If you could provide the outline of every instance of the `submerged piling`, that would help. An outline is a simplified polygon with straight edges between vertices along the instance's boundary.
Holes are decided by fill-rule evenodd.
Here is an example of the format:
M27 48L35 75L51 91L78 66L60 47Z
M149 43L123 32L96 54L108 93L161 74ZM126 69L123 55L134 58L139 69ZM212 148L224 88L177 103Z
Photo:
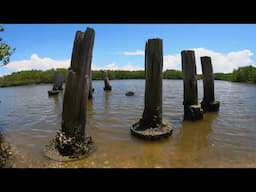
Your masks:
M50 153L51 145L48 149L47 155L54 159L63 161L73 159L81 158L89 154L95 149L91 137L87 136L86 132L87 112L87 105L89 86L89 80L90 68L92 56L94 41L95 32L92 28L87 28L86 32L77 31L76 34L73 47L71 63L71 67L69 69L66 84L63 103L63 107L61 129L57 134L53 142L53 146L55 150L57 150L58 154ZM62 158L58 155L65 156L69 158Z
M153 140L163 138L161 137L166 137L171 135L173 130L171 124L163 123L162 116L162 79L163 57L163 52L162 39L149 39L146 44L145 51L145 73L146 77L145 86L144 110L142 117L138 122L132 125L131 133L136 136L145 139Z
M61 74L57 72L55 72L53 79L53 90L63 90L63 86L62 88L64 80L64 76Z
M111 91L112 89L112 88L109 81L108 75L106 70L102 70L101 73L102 71L102 75L104 82L104 86L105 84L104 89L106 91Z
M182 66L183 77L184 93L184 99L183 103L184 107L184 120L193 120L191 121L199 120L203 118L203 111L200 105L198 105L198 96L197 83L196 70L195 55L194 51L190 50L184 50L181 52Z
M48 93L49 96L56 95L58 95L61 90L63 90L63 88L64 76L61 74L57 72L55 72L53 78L53 85L52 90L49 90Z
M201 106L204 111L209 111L214 112L219 110L220 103L219 101L215 101L214 86L214 78L213 69L212 65L211 58L207 56L203 56L205 57L200 57L203 75L203 81L204 95L202 103L201 101Z

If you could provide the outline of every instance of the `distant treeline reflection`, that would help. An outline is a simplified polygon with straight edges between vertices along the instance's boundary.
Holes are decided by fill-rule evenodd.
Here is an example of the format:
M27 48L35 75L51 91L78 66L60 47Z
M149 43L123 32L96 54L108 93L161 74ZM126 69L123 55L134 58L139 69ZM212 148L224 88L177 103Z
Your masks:
M48 83L53 83L53 77L55 72L62 73L66 78L67 74L67 69L62 68L55 70L54 69L43 71L39 70L35 70L15 72L11 74L6 76L0 77L0 87L16 86L23 85L33 84ZM234 69L232 73L215 73L215 80L223 80L237 82L241 82L256 83L256 67L250 66L242 67ZM145 74L143 70L137 71L113 70L108 70L109 80L118 79L144 79ZM163 73L163 79L182 79L182 72L177 70L165 70ZM102 75L101 71L92 71L92 76L93 80L102 80ZM202 75L198 75L198 79L202 79Z

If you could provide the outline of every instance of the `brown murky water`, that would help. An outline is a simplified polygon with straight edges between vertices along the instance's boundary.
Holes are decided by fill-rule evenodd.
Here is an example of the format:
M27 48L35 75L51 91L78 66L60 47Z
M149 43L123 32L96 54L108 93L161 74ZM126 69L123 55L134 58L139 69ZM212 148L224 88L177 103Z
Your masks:
M130 127L141 117L144 106L144 80L114 80L110 82L114 90L108 93L103 92L103 81L93 81L94 93L94 99L88 103L88 132L96 143L97 150L87 158L79 161L62 163L50 160L43 155L43 148L56 133L60 126L62 109L63 93L56 97L49 97L47 92L53 85L38 85L4 88L0 88L0 129L4 132L6 140L12 145L16 155L15 167L108 167L136 167L251 167L256 167L256 85L219 81L215 81L216 97L221 102L220 111L216 113L206 113L203 121L193 122L183 122L183 82L179 80L163 80L163 118L173 124L174 128L173 135L165 140L157 142L145 142L130 135ZM203 97L202 81L198 81L199 101ZM135 97L125 97L125 91L135 91Z

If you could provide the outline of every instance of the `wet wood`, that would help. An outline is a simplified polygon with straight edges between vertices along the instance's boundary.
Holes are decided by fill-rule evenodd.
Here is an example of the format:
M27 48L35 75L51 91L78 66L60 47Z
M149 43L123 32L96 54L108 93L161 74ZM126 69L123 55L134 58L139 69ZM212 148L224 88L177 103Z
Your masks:
M59 73L55 72L53 79L53 89L51 90L63 90L63 86L62 88L64 81L64 75L63 75Z
M203 100L201 103L201 105L204 111L218 111L219 109L219 101L215 101L214 84L214 78L213 69L212 65L211 58L207 56L205 56L200 58L201 62L202 69L203 75L203 83L204 95Z
M162 80L163 58L163 50L162 39L149 39L146 44L145 49L145 73L146 77L145 86L144 109L143 115L141 120L133 125L131 129L131 133L137 137L149 140L154 140L169 136L172 134L172 125L162 122Z
M162 120L162 75L163 63L162 40L160 39L151 39L146 43L145 54L145 75L146 73L145 90L144 108L143 117L143 123L145 127L156 127L157 124L161 124Z
M89 88L88 95L88 99L92 99L93 98L93 94L94 90L92 86L92 72L90 68L89 81Z
M203 112L200 106L198 106L198 92L197 87L196 68L195 55L194 51L190 50L183 50L181 53L182 65L183 79L184 91L183 89L184 95L184 99L183 103L184 107L184 120L198 120L203 118Z
M66 136L73 137L79 137L78 140L84 140L86 135L85 127L86 129L87 109L87 102L89 87L89 77L91 65L94 40L95 33L93 29L87 28L86 32L77 31L76 34L73 49L71 63L71 67L68 73L65 91L64 96L62 118L62 124L61 128L62 132L64 132Z
M107 91L111 91L112 89L112 88L109 81L108 75L106 70L102 70L101 73L102 71L102 75L104 82L104 90Z

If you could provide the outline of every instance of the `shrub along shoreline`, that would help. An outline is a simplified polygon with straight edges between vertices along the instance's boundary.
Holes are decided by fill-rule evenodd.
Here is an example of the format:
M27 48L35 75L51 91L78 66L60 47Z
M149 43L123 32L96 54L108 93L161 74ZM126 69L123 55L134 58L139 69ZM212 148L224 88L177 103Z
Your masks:
M66 77L68 72L67 69L62 68L55 70L54 69L43 71L39 70L35 70L15 72L9 75L4 76L0 78L0 87L16 86L34 84L49 83L53 83L53 76L56 71L62 74ZM222 80L235 82L239 82L256 83L256 67L250 66L240 67L236 69L231 73L214 73L215 80ZM108 75L110 80L117 79L144 79L144 74L145 74L143 70L137 71L112 70L108 70ZM163 79L183 79L182 72L177 70L167 70L163 72ZM102 80L102 76L101 71L92 71L92 80ZM202 79L202 75L198 75L198 79Z

